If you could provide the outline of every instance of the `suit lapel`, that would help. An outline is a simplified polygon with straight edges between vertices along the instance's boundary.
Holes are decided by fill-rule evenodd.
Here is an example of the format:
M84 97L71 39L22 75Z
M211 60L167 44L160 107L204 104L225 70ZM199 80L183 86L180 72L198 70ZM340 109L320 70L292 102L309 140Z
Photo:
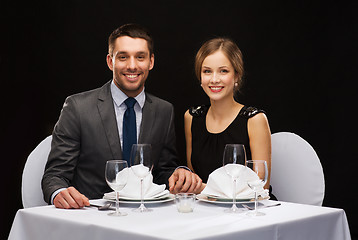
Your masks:
M111 80L110 82L104 85L99 93L98 102L97 106L107 138L113 157L114 158L122 158L122 151L121 149L117 123L115 113L113 101L110 89Z
M139 140L138 138L138 143L149 143L150 135L151 137L151 132L153 128L153 124L155 123L155 111L152 100L148 94L146 94L146 99L145 103L143 107L142 120L140 131Z

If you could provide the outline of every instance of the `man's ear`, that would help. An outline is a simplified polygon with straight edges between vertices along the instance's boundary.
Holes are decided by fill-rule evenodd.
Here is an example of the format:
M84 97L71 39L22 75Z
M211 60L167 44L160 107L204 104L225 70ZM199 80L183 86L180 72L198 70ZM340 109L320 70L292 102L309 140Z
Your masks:
M106 58L107 64L110 70L113 71L113 59L111 55L109 54L108 53Z
M152 70L154 66L154 53L153 53L150 58L150 65L149 70Z

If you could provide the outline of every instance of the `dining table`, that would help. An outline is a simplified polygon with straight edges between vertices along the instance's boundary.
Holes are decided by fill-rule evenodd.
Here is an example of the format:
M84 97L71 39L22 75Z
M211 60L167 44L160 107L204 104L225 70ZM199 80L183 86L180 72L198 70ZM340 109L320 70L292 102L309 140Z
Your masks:
M260 212L266 213L264 216L251 216L246 213L251 211L239 204L240 213L228 213L223 210L230 208L230 204L219 203L197 200L193 211L188 213L178 212L174 200L170 201L145 204L153 211L142 213L132 211L140 205L136 203L120 203L120 211L128 213L127 216L115 217L108 215L108 211L101 211L96 207L85 207L81 209L58 209L52 205L21 209L16 212L8 240L40 240L45 239L57 240L121 239L218 239L223 240L227 239L254 240L296 240L300 239L309 240L347 240L351 239L347 218L344 209L309 205L288 202L265 200L260 202L258 206ZM95 205L104 205L108 200L98 199L89 201ZM267 207L278 203L279 206Z

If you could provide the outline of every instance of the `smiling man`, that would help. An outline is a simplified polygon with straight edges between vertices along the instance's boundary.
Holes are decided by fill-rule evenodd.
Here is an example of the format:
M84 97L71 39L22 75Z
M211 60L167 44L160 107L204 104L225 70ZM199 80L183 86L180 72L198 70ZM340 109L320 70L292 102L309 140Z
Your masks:
M139 25L133 24L126 24L113 31L109 38L109 49L107 57L107 65L113 73L113 79L100 88L71 96L66 99L59 119L54 128L52 145L42 182L42 187L45 201L52 203L59 208L79 208L89 205L88 199L102 198L103 194L112 191L106 183L104 174L106 161L112 159L124 159L128 161L128 152L132 143L146 143L152 145L152 157L154 161L153 176L153 181L158 184L166 184L172 193L183 192L200 192L203 187L201 179L195 174L185 169L177 167L176 141L174 127L174 110L171 104L144 91L145 82L154 64L153 41L148 31ZM126 110L133 108L134 123L132 124L135 134L127 134L125 120ZM127 102L130 98L134 105L127 107ZM133 139L130 144L127 139Z
M110 49L109 53L107 56L107 62L108 66L113 72L113 80L116 86L129 97L134 97L143 91L144 85L150 71L154 65L154 55L149 49L147 44L147 40L140 38L134 38L126 36L116 38L113 45L113 49Z

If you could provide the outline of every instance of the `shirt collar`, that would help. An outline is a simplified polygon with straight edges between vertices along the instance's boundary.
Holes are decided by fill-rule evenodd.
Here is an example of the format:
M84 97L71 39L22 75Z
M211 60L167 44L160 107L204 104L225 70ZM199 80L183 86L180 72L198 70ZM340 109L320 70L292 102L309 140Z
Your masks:
M111 83L111 91L112 97L117 107L121 106L128 97L125 93L123 93L115 84L113 80ZM143 108L145 102L145 98L144 87L143 89L135 98L141 109L142 108Z

